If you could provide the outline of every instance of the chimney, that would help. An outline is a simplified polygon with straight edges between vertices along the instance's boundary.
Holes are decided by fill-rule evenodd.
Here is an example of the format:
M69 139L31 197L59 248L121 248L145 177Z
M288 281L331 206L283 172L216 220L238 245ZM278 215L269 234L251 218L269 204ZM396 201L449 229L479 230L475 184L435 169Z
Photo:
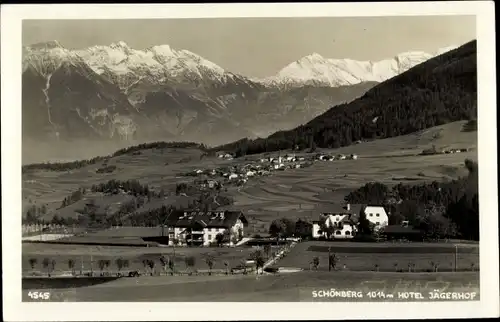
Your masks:
M347 211L350 211L350 203L347 203L346 208Z

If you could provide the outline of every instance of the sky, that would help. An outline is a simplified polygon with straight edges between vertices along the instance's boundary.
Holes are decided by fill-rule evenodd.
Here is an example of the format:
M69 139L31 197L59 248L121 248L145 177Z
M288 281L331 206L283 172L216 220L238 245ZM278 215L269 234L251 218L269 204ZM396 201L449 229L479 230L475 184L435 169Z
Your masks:
M265 77L274 75L285 66L305 56L316 52L326 58L365 60L380 60L390 58L402 52L411 51L423 51L431 53L441 48L454 45L461 45L476 38L476 25L475 16L419 16L381 17L254 18L157 19L125 20L23 20L23 46L51 40L58 40L65 48L78 49L96 45L108 45L114 42L123 41L135 49L144 49L154 45L168 44L175 49L187 49L213 62L229 71L251 77Z

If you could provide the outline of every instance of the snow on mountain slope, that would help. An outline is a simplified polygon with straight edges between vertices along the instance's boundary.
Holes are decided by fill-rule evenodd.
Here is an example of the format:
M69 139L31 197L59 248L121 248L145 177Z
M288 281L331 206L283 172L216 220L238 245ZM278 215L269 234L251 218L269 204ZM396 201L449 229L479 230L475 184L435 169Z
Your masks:
M284 68L275 76L264 79L263 82L268 85L287 86L317 85L334 87L357 84L362 82L371 81L381 82L402 73L415 66L431 58L456 48L455 45L438 50L434 55L420 51L406 52L399 54L393 58L375 62L369 61L358 61L350 59L330 59L322 57L320 54L316 53L306 56L290 64Z
M23 47L23 72L27 70L30 65L33 68L38 72L45 77L50 77L51 74L60 67L62 63L68 63L76 66L85 64L85 62L75 53L63 47L56 41L51 41L49 42L35 44L27 47Z
M125 42L121 41L107 46L94 46L86 49L75 51L79 56L83 58L94 71L99 74L114 74L117 78L120 88L125 89L146 77L150 83L159 83L163 82L167 79L171 81L175 80L179 82L201 81L205 80L216 81L222 81L231 75L225 72L221 67L187 50L174 50L170 46L166 45L153 46L144 50L138 50L130 48Z

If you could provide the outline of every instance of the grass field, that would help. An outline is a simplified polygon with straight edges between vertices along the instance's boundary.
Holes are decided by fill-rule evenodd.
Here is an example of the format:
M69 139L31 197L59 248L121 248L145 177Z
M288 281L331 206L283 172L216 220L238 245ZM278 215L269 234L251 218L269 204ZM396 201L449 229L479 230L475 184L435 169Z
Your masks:
M81 301L98 302L109 301L126 302L130 301L139 302L152 302L183 301L198 302L221 301L228 302L257 301L281 302L296 301L313 301L312 290L337 289L364 291L384 290L387 294L408 291L420 291L425 292L429 289L445 289L457 291L479 292L479 273L393 273L371 272L313 272L305 271L291 274L252 276L185 276L173 278L166 276L155 277L125 278L103 284L80 288L51 290L52 298L59 301ZM28 300L27 290L23 294L23 301Z
M338 269L354 271L378 271L395 272L399 270L408 271L408 265L415 264L410 270L419 271L434 270L431 262L439 263L438 271L452 271L455 267L455 245L421 243L415 244L406 244L376 243L324 242L314 241L312 242L303 242L296 245L289 254L278 262L277 266L292 267L310 269L310 264L314 257L318 257L320 263L318 270L328 271L328 249L339 258L337 265ZM479 245L465 245L458 246L457 259L457 270L479 270Z
M135 270L144 271L143 260L148 259L156 261L156 269L161 269L160 263L159 259L161 255L168 256L175 259L177 270L186 270L186 266L184 261L186 257L191 256L195 257L195 264L193 269L204 270L209 270L205 260L207 255L214 256L215 262L213 269L225 269L224 261L228 262L230 267L235 267L243 260L249 258L253 248L190 248L184 247L175 249L175 257L173 247L150 247L104 246L70 245L48 244L23 244L23 262L22 260L23 273L29 275L32 270L29 263L30 258L34 258L38 261L34 271L45 272L42 266L42 262L44 258L55 259L56 265L53 275L57 275L61 273L71 271L68 267L68 261L72 258L75 262L75 267L78 272L81 268L83 262L83 270L88 271L91 267L91 256L92 258L94 271L99 271L97 262L102 259L111 261L111 264L107 271L117 272L115 260L119 258L127 259L131 262L128 270Z

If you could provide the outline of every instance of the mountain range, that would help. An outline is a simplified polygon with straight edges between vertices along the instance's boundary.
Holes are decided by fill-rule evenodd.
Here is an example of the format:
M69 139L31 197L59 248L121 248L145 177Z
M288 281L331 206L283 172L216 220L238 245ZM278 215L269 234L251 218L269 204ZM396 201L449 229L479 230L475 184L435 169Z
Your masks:
M127 141L170 140L196 141L211 145L222 144L242 138L265 137L279 130L290 129L307 122L326 111L329 107L354 100L380 82L395 76L453 47L443 49L433 54L418 52L404 53L380 62L363 62L346 59L327 59L315 54L304 57L282 69L277 75L263 79L254 79L228 71L196 54L186 50L176 50L167 45L154 46L143 50L132 49L123 41L106 46L95 46L79 50L65 48L55 40L24 47L22 83L23 137L41 141L69 141L78 139Z
M214 150L234 151L236 156L289 149L337 148L358 142L398 136L412 133L432 127L460 120L475 120L477 116L477 42L475 40L423 62L398 75L376 85L359 98L351 102L335 106L306 123L288 131L278 131L264 139L249 140L245 139L214 148Z

